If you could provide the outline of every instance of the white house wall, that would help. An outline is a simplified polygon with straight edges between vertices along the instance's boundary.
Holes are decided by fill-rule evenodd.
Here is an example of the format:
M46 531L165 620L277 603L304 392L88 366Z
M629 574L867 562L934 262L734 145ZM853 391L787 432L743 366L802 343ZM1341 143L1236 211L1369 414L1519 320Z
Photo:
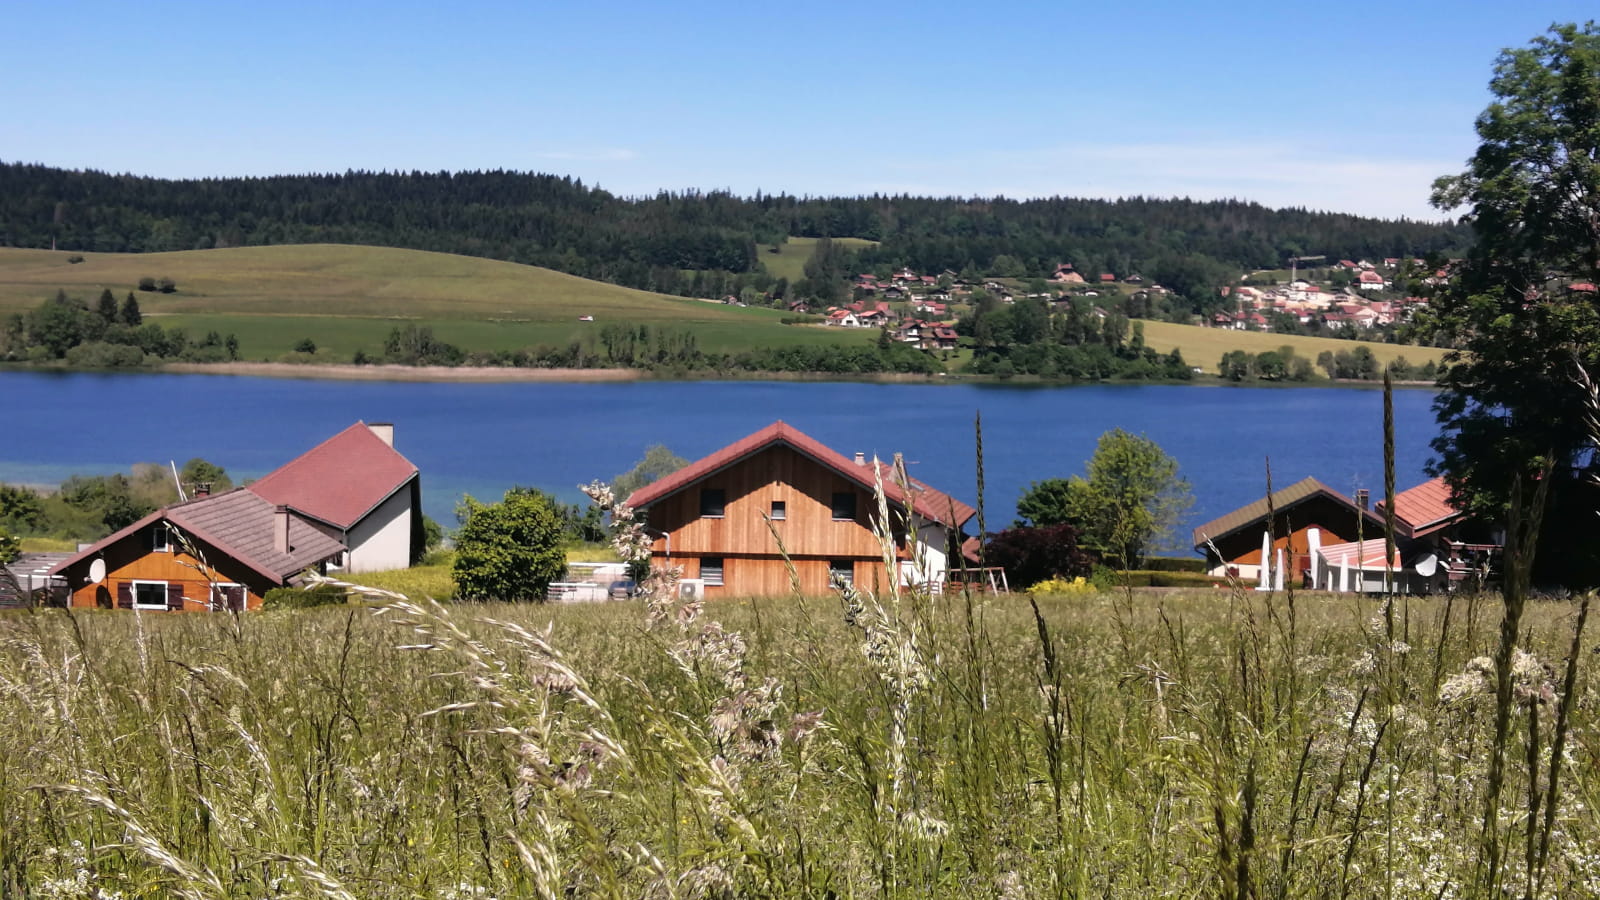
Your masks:
M416 487L414 480L392 495L353 527L348 533L349 552L346 567L351 573L358 573L403 568L410 566L412 494Z

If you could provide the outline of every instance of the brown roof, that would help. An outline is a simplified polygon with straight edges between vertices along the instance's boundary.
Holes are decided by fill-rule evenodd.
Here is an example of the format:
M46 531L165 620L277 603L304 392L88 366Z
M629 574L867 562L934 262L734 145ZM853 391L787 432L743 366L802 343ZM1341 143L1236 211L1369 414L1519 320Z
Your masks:
M281 584L294 575L343 551L344 545L315 528L303 517L291 511L289 527L290 552L281 554L275 549L273 530L275 505L244 487L224 493L203 497L165 507L56 564L50 573L57 574L156 522L165 520L181 531L213 547L272 581Z
M1442 478L1434 478L1397 494L1395 498L1395 515L1410 526L1410 536L1420 537L1446 526L1461 516L1463 512L1452 505L1449 487ZM1381 510L1383 506L1381 502L1377 506Z
M683 468L636 491L626 500L626 506L641 509L682 490L744 458L776 445L785 445L869 490L874 490L875 480L871 465L860 465L780 420ZM915 479L909 479L915 516L951 527L958 527L977 514L973 508ZM879 463L879 475L882 479L886 496L891 502L905 506L905 499L890 464Z
M357 422L249 486L249 490L273 504L281 504L345 529L351 527L417 474L417 467L378 436L365 423Z
M1268 500L1264 497L1196 528L1193 532L1193 543L1196 548L1202 547L1209 541L1219 540L1255 522L1265 519L1268 514ZM1316 497L1326 497L1355 511L1358 507L1353 500L1328 487L1313 477L1308 478L1272 493L1272 507L1279 512ZM1372 511L1368 510L1361 513L1378 528L1383 528L1383 520Z

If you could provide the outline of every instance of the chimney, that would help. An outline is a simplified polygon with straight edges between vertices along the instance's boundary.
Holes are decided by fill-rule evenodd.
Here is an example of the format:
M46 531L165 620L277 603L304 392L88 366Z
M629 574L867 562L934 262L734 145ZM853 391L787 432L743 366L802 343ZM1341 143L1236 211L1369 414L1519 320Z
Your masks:
M274 510L273 517L273 531L274 549L277 553L287 555L291 549L289 538L290 515L288 505L277 505Z
M1369 510L1370 506L1370 491L1367 489L1358 489L1355 494L1356 503L1361 510Z
M193 487L193 496L196 498L210 496L212 484L209 482L196 482Z
M379 438L387 445L392 448L394 445L394 427L393 423L383 422L377 422L373 423L369 423L367 427Z
M854 461L857 466L866 466L866 461L864 451L856 451L854 455Z

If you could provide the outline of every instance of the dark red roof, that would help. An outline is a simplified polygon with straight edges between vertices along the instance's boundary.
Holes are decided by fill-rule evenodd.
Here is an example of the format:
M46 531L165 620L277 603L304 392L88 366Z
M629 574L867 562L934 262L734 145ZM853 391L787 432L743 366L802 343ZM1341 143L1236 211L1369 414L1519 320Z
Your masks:
M417 467L379 437L364 422L358 422L249 486L249 490L273 504L282 504L347 530L417 474Z
M785 445L871 491L876 485L871 465L860 465L780 420L683 468L633 493L625 502L630 508L641 509L682 490L742 459L779 444ZM913 511L920 518L957 528L977 514L973 508L914 479L909 479L909 486L913 495ZM905 497L895 478L892 465L879 463L879 472L888 501L905 506Z
M1116 281L1114 274L1108 273L1102 273L1099 277L1099 281L1108 283Z

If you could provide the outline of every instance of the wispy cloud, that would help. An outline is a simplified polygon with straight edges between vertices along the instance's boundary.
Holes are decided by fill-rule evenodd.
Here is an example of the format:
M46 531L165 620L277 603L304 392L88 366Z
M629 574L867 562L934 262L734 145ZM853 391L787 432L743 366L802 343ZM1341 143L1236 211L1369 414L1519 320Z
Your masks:
M622 148L601 148L589 150L561 150L541 152L534 154L537 158L562 161L607 162L629 161L638 158L638 153L634 150Z

